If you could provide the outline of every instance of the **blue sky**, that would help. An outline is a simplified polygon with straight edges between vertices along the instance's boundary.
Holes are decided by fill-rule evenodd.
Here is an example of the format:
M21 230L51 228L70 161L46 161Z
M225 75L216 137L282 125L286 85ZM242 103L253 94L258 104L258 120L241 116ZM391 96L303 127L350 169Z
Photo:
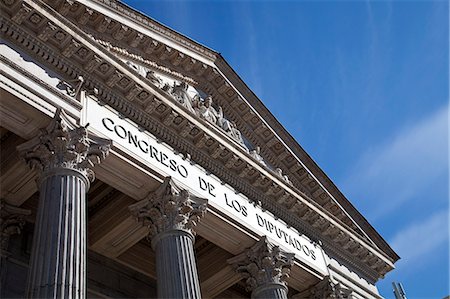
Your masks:
M449 201L448 115L449 83L449 14L447 1L262 1L127 1L130 5L174 29L221 53L234 69L287 129L315 160L351 201L402 257L395 270L378 283L381 294L392 299L391 282L395 280L403 283L409 298L442 298L449 294Z

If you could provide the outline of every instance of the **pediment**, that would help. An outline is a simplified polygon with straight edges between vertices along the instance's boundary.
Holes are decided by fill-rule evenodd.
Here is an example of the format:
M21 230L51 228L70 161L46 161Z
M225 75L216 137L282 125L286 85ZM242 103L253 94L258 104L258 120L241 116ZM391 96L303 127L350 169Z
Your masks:
M88 79L84 87L99 90L97 95L146 128L151 128L178 145L199 149L199 160L207 161L204 167L223 171L230 183L236 185L236 189L250 194L257 201L264 201L267 206L280 212L311 235L320 236L330 241L329 250L343 251L369 264L371 276L382 275L392 268L392 262L398 258L388 245L342 194L311 158L273 116L218 53L204 47L116 2L98 1L77 2L58 0L47 0L48 5L57 12L45 12L53 21L43 20L28 35L38 49L45 42L59 58L52 57L48 65L67 77L76 76L74 69L82 70ZM174 140L181 135L185 140ZM164 124L169 130L160 129ZM42 59L50 60L48 55ZM17 8L16 15L21 13Z
M226 118L236 124L244 142L239 142L258 162L262 162L267 169L295 186L300 192L325 210L334 218L363 238L385 250L390 251L386 243L355 208L351 204L320 168L272 115L219 54L154 21L144 17L136 12L127 13L129 17L120 22L120 18L113 19L100 15L95 15L95 10L86 24L86 31L91 34L100 42L111 43L118 53L122 52L135 63L145 61L152 65L157 66L162 76L167 75L179 84L183 82L196 90L201 91L203 96L212 96L213 106L217 111L221 107ZM72 18L79 18L91 14L87 8L79 7L74 10ZM117 5L111 12L123 12L124 7ZM138 27L125 22L130 20L139 21ZM149 28L158 35L145 35Z
M125 55L117 54L117 58L124 62L128 67L136 72L142 77L147 79L161 91L168 95L185 110L199 119L201 119L223 132L236 144L260 164L283 179L290 184L289 177L283 174L281 169L273 166L266 162L260 154L260 146L252 144L249 138L240 131L233 119L225 114L222 106L215 103L214 98L205 91L201 89L199 84L194 80L177 72L142 59L137 58L133 59L130 55Z
M269 171L280 177L286 182L293 185L304 195L308 197L326 210L339 221L352 229L363 238L370 240L369 234L364 232L357 220L353 219L341 204L330 193L313 172L306 165L311 164L317 167L312 159L305 153L303 158L292 153L288 143L277 134L281 131L292 139L275 118L267 119L261 117L271 112L265 111L258 111L262 104L257 98L256 100L258 105L252 106L252 100L244 97L245 92L230 84L233 79L227 77L217 66L213 67L208 66L208 75L204 76L183 69L182 65L174 62L174 60L163 60L154 53L149 54L141 49L132 48L125 49L122 41L109 41L103 31L98 37L94 35L97 42L113 53L123 62L141 76L148 79L163 92L168 94L178 103L198 118L206 119L199 114L196 105L204 103L207 97L212 98L211 113L217 116L221 112L226 128L225 132L242 148ZM215 127L223 130L222 125L215 120L208 122ZM234 125L237 132L232 135L229 129L230 123ZM186 85L186 100L184 97L181 85ZM290 143L298 147L303 151L293 139ZM324 174L319 174L331 182Z

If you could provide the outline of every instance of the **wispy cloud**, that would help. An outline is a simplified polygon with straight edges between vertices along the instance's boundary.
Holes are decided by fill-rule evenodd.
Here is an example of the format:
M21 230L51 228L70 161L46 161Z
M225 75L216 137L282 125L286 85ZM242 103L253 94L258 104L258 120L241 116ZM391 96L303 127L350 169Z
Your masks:
M424 191L431 187L437 181L449 182L444 178L448 176L448 106L445 106L424 120L393 136L383 145L370 149L361 157L352 170L350 175L341 185L345 193L362 208L366 210L370 220L375 221L380 217L391 213L403 205L409 199L420 194L425 194L423 199L442 202L446 198L429 198L432 193Z
M399 254L404 262L411 266L419 258L423 259L444 243L448 242L448 211L440 211L421 222L415 222L397 233L389 243ZM421 237L427 239L423 241L417 240Z

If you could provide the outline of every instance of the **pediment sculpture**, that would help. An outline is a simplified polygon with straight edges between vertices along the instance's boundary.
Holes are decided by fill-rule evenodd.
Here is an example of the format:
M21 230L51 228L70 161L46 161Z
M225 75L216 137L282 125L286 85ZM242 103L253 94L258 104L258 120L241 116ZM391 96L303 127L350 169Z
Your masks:
M260 153L260 147L257 146L250 150L248 144L250 143L245 138L237 127L236 123L225 116L222 107L214 104L212 97L207 95L203 92L183 81L174 79L164 74L161 74L145 66L129 61L124 61L128 66L136 71L140 75L151 81L157 87L167 93L189 112L219 128L235 141L253 158L259 163L267 167L271 168L264 160ZM285 181L290 183L286 175L280 175Z

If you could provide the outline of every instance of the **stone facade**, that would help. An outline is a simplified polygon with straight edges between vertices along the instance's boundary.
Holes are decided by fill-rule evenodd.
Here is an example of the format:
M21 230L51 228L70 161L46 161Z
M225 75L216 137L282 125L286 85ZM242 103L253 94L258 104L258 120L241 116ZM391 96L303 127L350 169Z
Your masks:
M205 47L116 1L104 0L75 1L59 0L31 1L5 0L0 2L0 98L2 159L1 164L1 226L2 230L1 297L63 297L121 298L125 297L200 298L380 298L375 283L393 268L399 257L340 192L323 172L267 111L218 53Z

